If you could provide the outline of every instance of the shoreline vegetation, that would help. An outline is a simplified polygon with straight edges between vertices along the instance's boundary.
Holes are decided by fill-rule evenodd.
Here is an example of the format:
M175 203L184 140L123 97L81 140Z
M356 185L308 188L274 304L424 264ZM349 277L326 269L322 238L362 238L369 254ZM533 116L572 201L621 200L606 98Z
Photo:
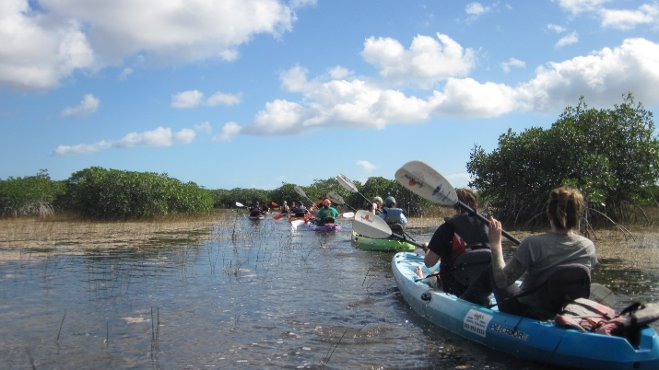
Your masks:
M94 251L105 252L111 250L143 250L162 247L164 245L186 245L202 243L212 239L225 237L229 240L235 219L245 215L237 210L216 210L213 214L194 217L159 218L150 220L114 221L83 220L53 216L45 218L27 217L0 218L0 263L13 260L23 260L31 258L46 257L52 254L69 254ZM589 236L596 244L599 260L613 260L625 267L652 272L659 271L659 231L654 225L626 225L630 233L624 233L615 227L593 229ZM443 210L438 214L428 217L411 217L408 227L412 235L422 235L421 241L428 239L450 210ZM510 232L520 239L528 235L544 231L539 229L511 229ZM286 219L272 222L287 223Z

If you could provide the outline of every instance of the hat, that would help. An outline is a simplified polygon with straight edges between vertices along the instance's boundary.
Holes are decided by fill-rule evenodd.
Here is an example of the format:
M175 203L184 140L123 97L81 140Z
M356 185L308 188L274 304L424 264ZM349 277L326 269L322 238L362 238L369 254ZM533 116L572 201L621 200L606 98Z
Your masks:
M372 199L372 202L380 204L380 205L383 204L383 199L381 197L377 196Z
M392 196L388 196L385 200L384 205L385 203L385 206L390 208L391 207L396 204L396 201L394 197Z

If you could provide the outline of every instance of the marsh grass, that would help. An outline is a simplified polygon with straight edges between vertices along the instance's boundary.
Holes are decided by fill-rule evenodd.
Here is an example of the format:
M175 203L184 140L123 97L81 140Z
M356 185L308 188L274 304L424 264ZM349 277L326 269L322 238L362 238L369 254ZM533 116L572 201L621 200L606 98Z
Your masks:
M263 255L259 249L254 260L228 264L222 259L222 271L237 278L244 272L240 269L250 262L258 265L265 260L280 259L298 245L289 236L275 232L275 223L269 223L262 227L244 229L245 224L235 222L238 216L234 211L220 210L208 216L167 218L145 221L126 221L118 222L85 221L68 218L0 218L0 261L23 259L26 252L32 257L81 252L116 249L147 249L165 246L188 246L211 240L217 242L219 251L225 243L231 243L234 254L241 248L259 248L262 244L275 238L280 255ZM618 228L594 229L589 237L595 241L599 259L619 261L622 266L652 271L659 271L659 230L650 224L628 226L630 233L622 233ZM412 235L431 234L444 219L454 214L452 209L443 207L424 217L411 217L408 225ZM541 229L527 230L508 230L520 240L529 235L545 231ZM208 255L209 264L217 271L220 254ZM321 238L319 248L325 248Z

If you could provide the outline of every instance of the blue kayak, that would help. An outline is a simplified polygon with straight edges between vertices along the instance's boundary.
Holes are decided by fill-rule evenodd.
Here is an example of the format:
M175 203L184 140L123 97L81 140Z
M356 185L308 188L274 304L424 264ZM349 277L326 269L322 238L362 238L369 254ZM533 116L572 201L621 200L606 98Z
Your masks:
M431 272L425 265L421 256L407 252L399 252L392 259L393 274L400 292L404 299L416 313L440 327L458 335L496 350L521 358L555 365L591 369L659 369L659 337L655 330L650 327L643 328L640 333L639 348L635 347L625 338L556 327L553 321L542 321L499 312L496 307L488 308L474 304L433 288L421 281L415 272L416 266L422 266L425 275Z

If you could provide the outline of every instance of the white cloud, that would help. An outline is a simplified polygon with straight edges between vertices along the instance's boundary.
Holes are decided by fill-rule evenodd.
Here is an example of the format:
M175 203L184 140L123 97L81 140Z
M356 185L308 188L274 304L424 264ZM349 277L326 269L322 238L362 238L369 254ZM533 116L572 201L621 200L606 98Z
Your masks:
M197 132L201 132L209 134L212 132L212 128L211 124L207 121L194 125L194 130Z
M356 163L357 165L367 172L372 172L376 167L374 164L366 160L358 160Z
M478 2L471 2L466 5L465 10L465 11L470 17L475 18L487 13L493 9L490 7L485 6L482 4Z
M191 129L183 129L177 132L173 133L170 128L158 127L156 129L139 133L129 133L119 140L115 141L107 141L103 140L94 144L60 145L55 149L54 154L58 156L91 153L113 148L153 147L167 147L179 144L189 144L193 142L196 136L196 132Z
M331 74L309 79L306 68L296 66L281 74L282 85L290 91L301 94L298 101L278 99L268 102L255 118L241 133L267 135L298 134L314 128L344 126L352 128L374 128L381 129L393 124L407 124L425 121L434 116L448 115L470 117L494 117L517 111L555 111L576 103L581 96L586 96L590 105L609 106L618 102L624 93L632 92L638 100L650 105L659 103L655 88L659 83L659 44L641 38L625 40L621 46L612 49L606 48L585 56L580 56L560 62L550 63L537 68L535 77L529 81L515 86L466 78L448 78L442 89L435 90L423 97L410 95L401 90L383 88L379 84L355 77L340 79L330 79ZM524 67L524 62L511 58L504 66L511 67Z
M379 68L380 75L391 82L399 84L406 83L412 83L422 87L431 87L436 83L451 77L466 76L474 65L474 52L470 49L465 49L447 35L437 33L436 38L420 35L416 35L407 51L397 40L390 38L369 38L365 41L362 56L368 62Z
M240 104L241 99L239 95L217 92L211 96L207 99L206 104L210 106L224 105L231 106Z
M203 98L203 93L197 90L191 90L178 93L172 96L171 105L175 108L192 108L198 106L201 102Z
M648 24L652 24L657 25L659 22L659 4L654 3L652 4L643 4L636 10L621 10L603 9L600 13L602 18L601 23L603 27L609 27L624 30L629 30L634 28L639 25Z
M5 86L22 89L47 89L57 86L61 79L69 76L77 69L91 67L95 59L94 52L90 46L87 37L82 30L79 22L65 18L59 19L44 17L31 11L27 0L3 0L0 6L0 37L0 87Z
M214 141L232 141L235 136L239 134L242 130L241 126L234 122L228 122L223 126L221 134L220 134L213 138Z
M511 70L511 68L524 68L526 67L526 63L516 58L511 58L507 61L502 63L501 66L502 70L506 73L509 73Z
M629 30L641 25L652 25L656 26L659 21L659 4L655 2L642 4L636 9L613 9L605 7L609 0L559 0L559 6L572 15L588 14L600 18L601 26L623 30Z
M566 28L562 26L554 24L548 24L547 27L548 30L554 33L558 34L562 33L566 31Z
M238 48L260 34L269 34L276 37L291 30L296 17L295 10L301 7L315 5L313 0L296 0L288 4L278 0L174 1L148 0L96 2L85 0L40 0L37 7L35 2L26 0L2 0L0 7L0 42L3 46L0 52L0 86L35 89L46 89L54 87L63 79L80 69L92 71L110 65L118 65L128 58L142 55L149 61L166 64L220 58L231 62L238 58Z
M82 116L91 114L96 112L100 105L100 100L91 94L85 94L82 101L76 106L66 108L61 112L62 116L68 116L66 117L75 116Z
M578 36L576 32L573 32L563 37L555 44L555 48L560 48L569 45L574 44L578 42Z
M537 69L535 78L517 89L523 99L532 106L526 109L541 110L562 107L575 104L580 96L585 96L590 104L609 106L618 102L624 93L632 92L637 99L647 105L659 104L659 97L656 93L656 87L659 83L659 44L642 38L626 39L621 46L613 49L606 48L586 56L582 56L561 62L550 63Z
M594 12L599 10L605 4L611 0L558 0L559 6L571 14L576 15L583 13Z

